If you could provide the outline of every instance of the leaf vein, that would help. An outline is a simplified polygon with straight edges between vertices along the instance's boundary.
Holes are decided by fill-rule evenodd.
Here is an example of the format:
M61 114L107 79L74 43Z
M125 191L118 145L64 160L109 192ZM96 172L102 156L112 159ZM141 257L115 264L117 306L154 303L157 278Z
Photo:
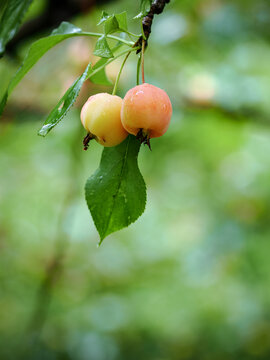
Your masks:
M129 151L130 137L128 140L122 166L120 173L120 177L119 184L114 195L113 196L113 202L108 218L107 225L106 225L104 234L105 236L109 227L112 215L115 205L117 196L120 190L121 185L122 181L122 178L124 169L127 159L128 149Z

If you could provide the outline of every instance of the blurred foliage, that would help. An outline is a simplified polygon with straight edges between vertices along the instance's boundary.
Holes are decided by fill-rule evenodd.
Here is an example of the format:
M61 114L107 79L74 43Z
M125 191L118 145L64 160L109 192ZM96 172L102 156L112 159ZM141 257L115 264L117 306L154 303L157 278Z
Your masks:
M53 49L33 68L14 92L0 124L0 290L0 359L137 360L229 360L270 359L270 269L269 265L270 239L270 133L269 125L270 64L270 5L268 1L173 0L163 14L156 17L145 60L147 81L166 89L172 100L174 111L172 123L166 136L152 141L153 152L144 147L140 152L139 164L148 187L148 201L146 211L136 224L109 237L101 247L97 248L98 236L88 211L83 192L85 180L98 166L102 146L92 144L87 152L83 152L81 141L84 135L79 119L80 106L92 93L113 90L90 83L85 85L73 109L56 130L45 139L35 136L43 120L74 79L82 73L92 55L94 44L86 39L71 39ZM141 32L132 17L138 13L139 2L116 1L105 9L108 13L128 10L132 32ZM136 58L132 55L123 73L118 94L122 95L135 84ZM0 61L1 95L18 64L17 59L5 57ZM98 8L73 20L74 24L92 32L102 9ZM115 79L120 62L109 66L108 77ZM22 58L29 46L28 42L18 50Z

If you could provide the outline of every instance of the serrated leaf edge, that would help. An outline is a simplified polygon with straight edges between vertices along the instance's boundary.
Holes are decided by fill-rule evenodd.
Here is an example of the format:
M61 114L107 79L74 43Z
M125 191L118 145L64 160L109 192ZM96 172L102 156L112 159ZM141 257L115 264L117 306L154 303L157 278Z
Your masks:
M144 205L141 212L139 213L137 217L132 220L129 224L120 228L114 230L114 231L107 234L106 230L102 236L100 232L98 229L97 224L94 217L93 218L92 213L87 200L87 192L86 194L88 181L93 178L100 169L100 165L93 175L90 176L87 180L84 188L85 192L85 197L87 205L88 208L91 214L93 221L98 232L100 237L100 240L98 244L100 246L104 239L109 235L122 229L126 228L132 224L137 221L137 220L144 212L146 207L147 197L146 185L143 177L140 171L138 164L138 156L140 149L139 150L136 156L136 161L142 181L144 192L145 194ZM125 157L121 171L121 175L122 175L124 167L125 163L126 164L128 149L130 142L130 138L129 138L125 155ZM110 215L106 229L107 230L109 226L111 219L111 215ZM120 184L116 192L118 193L120 188ZM111 213L112 214L114 206L115 205L113 205ZM101 159L100 163L101 165L102 157Z

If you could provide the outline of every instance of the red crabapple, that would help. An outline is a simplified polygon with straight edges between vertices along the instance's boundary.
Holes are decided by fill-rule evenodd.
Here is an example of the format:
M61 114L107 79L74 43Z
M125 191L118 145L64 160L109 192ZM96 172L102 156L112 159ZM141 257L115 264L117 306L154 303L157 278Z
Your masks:
M150 84L144 83L144 84L136 86L128 91L124 97L121 112L121 120L124 128L130 133L136 136L149 145L149 139L162 136L167 131L170 121L172 113L172 106L169 98L165 91L157 87Z

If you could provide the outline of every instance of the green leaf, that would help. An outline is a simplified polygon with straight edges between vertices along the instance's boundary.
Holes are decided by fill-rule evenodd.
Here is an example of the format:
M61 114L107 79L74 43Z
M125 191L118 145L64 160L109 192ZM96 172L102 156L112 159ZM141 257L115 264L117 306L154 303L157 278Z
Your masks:
M78 27L68 22L62 22L59 27L53 30L50 36L55 35L68 35L68 36L63 39L70 37L69 35L76 35L82 33L82 30ZM46 39L45 37L44 39Z
M109 34L113 33L119 30L119 27L118 22L115 16L111 16L105 21L104 26L104 31L106 35Z
M98 40L95 47L94 54L94 55L105 58L112 58L113 56L113 54L110 48L106 39L105 34L98 39Z
M140 147L140 143L134 136L130 135L125 141L116 147L104 148L99 168L87 181L85 188L85 194L87 203L96 227L100 236L100 244L105 237L114 232L128 226L138 218L143 212L145 208L146 198L146 187L142 176L139 170L137 160Z
M8 92L6 92L3 97L0 103L0 115L1 115L3 111L8 98Z
M135 19L144 17L149 11L152 3L152 0L141 0L140 7L140 13L136 16L133 18Z
M102 14L101 19L98 24L99 25L104 23L104 31L106 35L116 32L125 32L128 30L127 27L127 15L126 11L122 12L123 13L109 15L105 12L103 10Z
M107 78L105 67L108 61L108 59L102 58L100 60L95 63L92 67L92 69L94 73L92 76L92 74L90 75L91 79L91 83L92 82L96 84L110 86L108 85L112 85L112 82ZM113 54L123 46L123 44L119 42L114 46L112 50ZM100 69L100 70L97 69L101 68Z
M140 7L140 11L145 15L149 12L152 2L152 0L141 0Z
M100 20L97 25L101 25L103 23L109 18L112 16L107 13L108 12L102 11L101 19Z
M10 82L7 90L0 104L0 115L1 115L7 100L12 91L25 75L36 63L47 51L57 44L66 39L71 37L78 36L82 35L82 30L79 28L71 24L66 22L62 22L60 26L51 33L51 35L40 39L33 43L24 59L22 66L18 70L13 77Z
M51 112L45 121L43 127L39 130L38 134L42 136L46 136L49 132L52 129L60 122L67 113L71 107L74 103L85 80L86 80L89 75L91 68L90 63L89 63L83 74L78 78L59 101L55 107Z
M71 86L60 100L56 106L52 111L46 120L43 126L39 131L39 135L46 136L50 130L56 126L62 119L66 114L75 101L82 86L84 81L90 78L95 78L95 76L104 70L105 66L114 60L113 58L109 59L101 59L92 67L88 64L87 68L81 77L76 80L72 86ZM121 56L127 52L116 54L116 58ZM117 50L121 45L117 44L113 50Z
M124 32L128 30L127 25L127 13L125 10L124 12L117 14L115 14L115 18L117 19L119 30L125 31Z
M107 78L105 67L103 67L96 73L92 76L91 77L91 82L96 83L94 84L104 85L109 86L107 85L112 85L112 82ZM107 59L103 58L96 62L96 64L92 67L92 71L96 70L107 62Z
M2 14L5 9L6 5L8 1L9 0L2 0L0 3L0 15L2 15Z
M24 16L29 7L33 0L10 0L7 5L0 21L0 56L2 56L5 50L6 45L14 36L18 30Z

